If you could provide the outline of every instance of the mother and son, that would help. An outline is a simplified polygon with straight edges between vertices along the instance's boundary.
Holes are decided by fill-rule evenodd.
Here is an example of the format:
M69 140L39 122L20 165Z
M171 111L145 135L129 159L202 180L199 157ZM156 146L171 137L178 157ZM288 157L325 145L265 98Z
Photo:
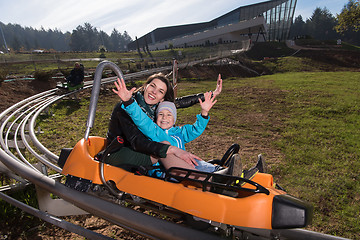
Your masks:
M250 178L259 171L259 161L256 167L243 172L239 155L235 154L231 157L229 167L226 168L208 163L197 156L185 150L185 143L190 142L202 134L210 119L209 111L217 101L215 98L221 93L222 87L222 82L221 75L219 74L215 91L178 98L175 99L173 89L171 84L164 74L159 73L149 77L144 85L138 89L133 88L128 90L123 79L118 79L113 90L119 97L121 101L116 105L111 115L107 137L107 146L121 137L122 146L109 154L106 159L106 163L120 167L125 165L150 166L155 166L160 165L166 169L173 167L238 176ZM193 125L188 124L183 126L175 126L177 115L176 108L185 108L198 103L201 105L201 112L196 117L196 121ZM161 177L161 172L155 171L149 171L149 175Z

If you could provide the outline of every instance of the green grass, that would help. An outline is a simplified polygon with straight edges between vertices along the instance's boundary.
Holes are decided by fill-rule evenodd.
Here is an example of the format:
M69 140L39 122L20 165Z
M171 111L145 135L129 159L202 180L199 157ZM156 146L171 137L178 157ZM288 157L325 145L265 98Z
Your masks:
M42 229L42 224L39 225L38 218L25 212L2 200L0 202L1 209L0 214L1 221L0 224L0 239L30 239L26 237L33 234ZM36 193L35 186L28 186L22 191L17 192L9 194L9 196L23 203L38 209L37 199L33 197Z
M278 166L281 174L287 174L286 180L293 190L297 192L302 192L303 196L314 204L315 212L313 227L330 233L334 235L346 236L355 239L360 231L359 218L360 207L359 203L360 195L360 187L358 174L360 170L360 131L359 127L360 121L360 97L359 93L360 87L360 74L348 72L339 72L335 73L296 73L276 75L274 85L289 91L286 101L289 106L289 118L286 122L286 127L282 133L283 138L277 143L286 157L284 164ZM265 78L274 79L269 77Z
M306 58L302 58L294 56L287 56L289 57L284 57L277 59L272 59L264 61L263 60L263 65L268 68L271 72L276 73L292 72L313 71L313 72L320 71L318 65L313 63L315 62L310 59Z

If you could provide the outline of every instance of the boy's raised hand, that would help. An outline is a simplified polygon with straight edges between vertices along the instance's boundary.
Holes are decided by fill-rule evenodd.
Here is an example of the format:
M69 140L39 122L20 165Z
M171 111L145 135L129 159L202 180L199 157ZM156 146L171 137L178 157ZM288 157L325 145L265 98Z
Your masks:
M125 79L119 79L118 77L117 82L114 82L116 89L112 89L114 93L115 93L119 96L121 100L125 102L130 100L136 88L135 87L130 90L127 90L124 80Z
M215 98L217 96L212 95L212 93L211 92L208 92L204 93L204 102L199 98L200 105L202 110L201 111L201 115L204 116L208 116L208 113L213 106L217 101Z

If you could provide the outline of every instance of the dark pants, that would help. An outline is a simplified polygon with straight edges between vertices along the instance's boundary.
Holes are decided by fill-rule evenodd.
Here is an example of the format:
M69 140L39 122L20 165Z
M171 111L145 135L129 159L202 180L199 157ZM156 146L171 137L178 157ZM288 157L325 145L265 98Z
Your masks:
M109 164L114 166L121 167L121 165L132 164L130 165L145 166L151 166L152 164L150 157L151 156L142 153L136 152L133 150L127 147L122 147L121 149L116 152L112 153L106 158L105 162Z

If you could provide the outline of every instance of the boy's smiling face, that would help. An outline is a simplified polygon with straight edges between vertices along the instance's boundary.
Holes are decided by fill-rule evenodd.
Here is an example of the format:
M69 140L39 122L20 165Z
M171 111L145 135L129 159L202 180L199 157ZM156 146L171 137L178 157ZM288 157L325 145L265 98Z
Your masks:
M164 109L160 111L157 116L156 123L160 128L165 129L163 130L169 129L174 126L174 117L170 111L165 109Z

